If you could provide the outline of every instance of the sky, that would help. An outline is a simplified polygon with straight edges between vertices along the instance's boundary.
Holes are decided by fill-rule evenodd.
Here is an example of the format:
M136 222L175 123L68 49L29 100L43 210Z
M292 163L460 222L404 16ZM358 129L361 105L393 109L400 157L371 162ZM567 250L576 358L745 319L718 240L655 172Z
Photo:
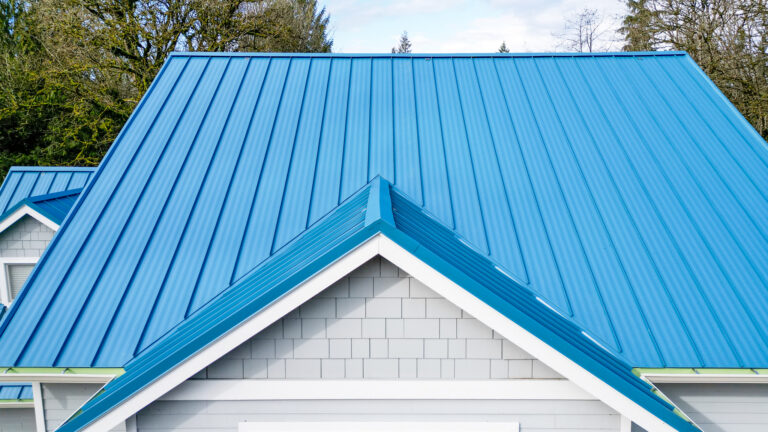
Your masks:
M407 31L415 53L450 53L495 52L504 40L512 52L529 52L562 51L566 49L558 46L558 34L562 34L566 20L585 8L597 9L605 18L605 24L614 28L624 8L621 0L397 0L320 0L320 4L326 8L331 17L331 33L334 40L333 52L348 53L387 53L397 44L402 31ZM620 43L615 41L609 49L620 50Z

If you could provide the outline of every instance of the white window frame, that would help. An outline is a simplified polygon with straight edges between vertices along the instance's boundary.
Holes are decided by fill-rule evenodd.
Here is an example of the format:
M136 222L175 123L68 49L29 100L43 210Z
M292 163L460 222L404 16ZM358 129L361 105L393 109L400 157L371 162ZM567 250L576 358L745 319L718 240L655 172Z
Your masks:
M238 422L238 432L373 432L519 432L519 422L436 422L432 421L396 422L377 421L373 422L352 422L305 421L301 422Z
M22 264L27 264L36 265L39 260L39 257L0 257L0 280L2 285L0 288L0 303L9 306L11 302L11 289L8 268L9 265Z

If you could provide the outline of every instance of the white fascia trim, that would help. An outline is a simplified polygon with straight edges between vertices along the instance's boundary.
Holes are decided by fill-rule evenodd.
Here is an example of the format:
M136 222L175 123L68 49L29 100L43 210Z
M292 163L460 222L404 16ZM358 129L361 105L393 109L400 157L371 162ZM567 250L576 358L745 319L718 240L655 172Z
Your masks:
M85 431L95 432L112 429L146 406L164 395L204 368L240 345L271 324L284 316L369 260L380 255L391 262L479 320L584 390L645 429L662 432L674 432L675 429L532 334L465 290L382 234L377 234L306 281L245 322L233 329L211 344L84 428Z
M622 414L620 421L620 432L632 432L632 421L627 417L623 415Z
M29 216L33 218L54 231L58 231L59 225L32 208L27 205L23 205L0 222L0 233L4 232L7 229L19 220L25 216Z
M152 402L158 399L198 372L240 345L267 327L365 263L378 255L379 245L379 234L366 241L356 248L301 284L245 322L231 330L216 341L141 390L133 396L87 426L82 430L92 432L98 432L112 429Z
M36 383L75 383L79 384L94 383L104 384L114 379L116 375L85 374L39 374L17 373L0 373L0 382L13 382Z
M641 377L651 384L666 383L692 383L705 384L720 383L741 384L768 383L768 375L748 374L642 374Z
M4 409L25 408L34 408L34 402L0 402L0 409Z
M207 380L188 380L159 399L166 401L237 400L357 400L365 399L376 400L460 400L473 399L496 400L594 400L594 397L567 380L549 379L473 380L435 380L427 382L415 380L275 380L254 379L248 380L212 379Z
M466 422L393 422L382 421L374 422L355 422L351 421L323 422L311 422L290 421L286 422L238 422L238 432L357 432L361 431L374 432L500 432L519 432L519 422L500 422L488 421Z
M37 431L46 431L46 425L44 408L43 401L42 385L38 382L32 382L31 385L33 393L33 401L35 418L36 428Z
M39 257L0 257L0 303L9 306L11 302L10 297L10 285L7 273L7 264L35 264L39 261Z
M647 430L674 432L674 428L585 369L484 302L480 300L442 274L420 260L392 240L382 235L380 242L380 255L423 283L440 295L466 311L471 315L563 376L635 423Z

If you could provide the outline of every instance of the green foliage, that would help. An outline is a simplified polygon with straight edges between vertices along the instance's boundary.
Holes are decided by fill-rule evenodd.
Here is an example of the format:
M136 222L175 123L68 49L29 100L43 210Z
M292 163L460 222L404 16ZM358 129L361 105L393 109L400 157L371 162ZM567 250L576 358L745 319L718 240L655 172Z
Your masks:
M170 53L177 50L204 51L329 52L333 46L327 31L329 18L324 9L318 9L316 0L264 0L260 1L210 0L35 0L24 2L16 0L0 0L0 155L0 176L12 165L97 165Z
M506 41L503 41L498 50L499 53L509 53L510 51L507 46L505 42Z

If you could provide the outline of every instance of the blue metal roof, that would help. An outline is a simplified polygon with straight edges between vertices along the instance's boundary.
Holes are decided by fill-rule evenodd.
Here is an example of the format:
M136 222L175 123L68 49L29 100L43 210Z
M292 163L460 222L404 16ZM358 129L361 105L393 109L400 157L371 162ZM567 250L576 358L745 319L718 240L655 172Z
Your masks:
M0 220L4 219L20 208L26 206L31 208L55 223L60 225L66 217L82 191L82 187L77 189L68 190L37 196L31 196L20 201L0 216Z
M126 365L126 372L111 382L96 396L82 407L78 414L57 430L64 432L80 430L253 315L377 233L382 233L589 371L678 430L699 430L673 412L673 407L653 393L650 386L632 373L632 368L589 338L580 328L540 301L532 291L516 282L483 254L470 247L450 229L426 214L424 210L399 193L391 193L390 184L378 178L301 235L203 307L162 339Z
M31 400L33 399L31 386L29 384L15 383L3 383L0 387L0 402L23 401ZM1 403L0 407L2 407Z
M70 190L83 188L96 168L90 167L47 167L37 166L33 167L15 166L10 168L0 188L0 214L4 214L23 200L30 197L45 195Z
M378 175L391 181L406 196L624 360L636 367L768 367L768 150L766 144L685 53L613 55L348 56L344 55L171 55L30 278L29 285L0 327L0 366L121 366L262 262Z

